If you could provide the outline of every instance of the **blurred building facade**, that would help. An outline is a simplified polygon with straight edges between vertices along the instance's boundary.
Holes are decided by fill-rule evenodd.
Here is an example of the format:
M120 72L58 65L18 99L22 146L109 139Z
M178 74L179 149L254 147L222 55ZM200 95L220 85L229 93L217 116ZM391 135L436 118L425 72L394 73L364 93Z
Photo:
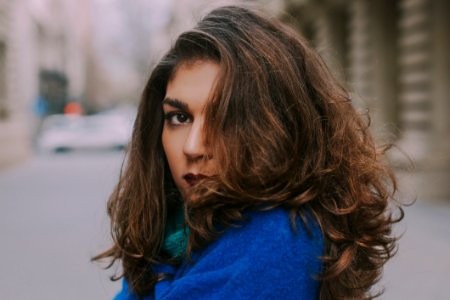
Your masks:
M392 142L408 155L414 165L412 174L403 176L404 187L414 189L419 198L450 199L450 113L450 0L355 0L351 1L337 0L284 0L285 11L293 17L280 16L287 21L294 24L313 44L336 73L347 82L357 105L368 107L372 117L376 136L382 141ZM398 152L392 154L393 161L401 169L409 169L410 164L405 156Z
M32 154L32 135L36 129L38 116L46 111L52 113L61 111L63 103L68 100L81 100L85 89L86 71L86 13L87 1L33 0L0 0L0 168L24 160ZM39 99L44 97L48 100L47 107L38 107Z

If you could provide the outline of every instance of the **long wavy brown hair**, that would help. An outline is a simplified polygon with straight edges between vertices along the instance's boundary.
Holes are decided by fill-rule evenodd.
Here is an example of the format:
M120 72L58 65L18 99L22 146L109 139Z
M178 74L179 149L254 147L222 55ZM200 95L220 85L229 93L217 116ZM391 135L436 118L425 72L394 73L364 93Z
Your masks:
M219 79L206 110L205 132L206 142L218 164L218 175L203 180L195 189L195 201L188 197L184 201L186 225L190 230L187 253L201 249L220 236L222 229L243 219L243 210L282 207L290 210L292 222L297 217L305 219L305 210L313 214L322 229L326 249L323 258L323 272L316 277L321 281L320 299L370 299L378 294L372 288L380 278L383 266L396 251L396 239L391 232L391 225L403 218L403 210L397 206L399 213L394 213L391 205L396 186L394 175L382 156L387 148L377 148L368 128L368 121L353 108L349 94L332 76L320 57L297 32L258 12L241 7L229 6L215 9L200 21L195 28L180 35L170 50L154 69L143 93L126 162L118 184L108 202L108 210L111 220L114 244L110 249L92 259L97 260L107 258L122 261L123 271L115 279L125 276L132 290L141 296L151 293L161 274L154 274L150 268L155 263L177 263L161 251L167 217L174 205L180 198L175 188L165 157L161 140L163 121L162 101L165 95L167 84L181 64L200 60L217 62L220 66Z

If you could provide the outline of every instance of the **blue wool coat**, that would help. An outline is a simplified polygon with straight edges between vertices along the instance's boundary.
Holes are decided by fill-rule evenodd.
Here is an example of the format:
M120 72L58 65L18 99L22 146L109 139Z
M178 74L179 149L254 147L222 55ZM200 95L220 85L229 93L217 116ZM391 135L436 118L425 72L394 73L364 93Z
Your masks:
M322 264L318 258L324 254L324 244L320 228L312 220L308 226L313 234L310 236L302 222L298 219L296 232L291 228L288 211L278 208L270 211L249 213L249 220L239 227L229 227L218 240L212 243L202 251L193 255L193 262L188 264L184 262L178 269L168 265L155 266L155 271L168 273L173 275L172 279L159 282L155 287L155 293L144 298L149 300L222 299L318 299L319 283L313 277L320 273ZM123 280L123 288L114 300L135 300L139 299L129 290L127 282Z

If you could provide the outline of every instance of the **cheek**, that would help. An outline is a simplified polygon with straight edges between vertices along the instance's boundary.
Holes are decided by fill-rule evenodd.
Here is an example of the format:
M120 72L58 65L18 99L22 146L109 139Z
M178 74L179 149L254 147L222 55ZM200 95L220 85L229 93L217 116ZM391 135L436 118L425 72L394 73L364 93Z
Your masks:
M182 162L180 161L183 157L183 137L180 133L173 130L163 129L162 138L162 142L164 151L170 167L174 172L173 167L178 165Z

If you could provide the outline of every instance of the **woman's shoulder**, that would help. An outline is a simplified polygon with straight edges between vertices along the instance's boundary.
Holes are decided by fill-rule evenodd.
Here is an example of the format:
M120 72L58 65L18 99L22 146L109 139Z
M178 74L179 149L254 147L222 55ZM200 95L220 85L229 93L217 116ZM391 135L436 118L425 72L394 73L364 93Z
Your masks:
M316 238L320 240L322 235L320 228L317 222L308 211L303 212L306 223L296 214L295 218L292 220L291 215L291 211L283 208L277 208L265 211L251 211L246 213L247 219L242 225L230 230L232 233L235 228L238 232L247 233L260 232L260 239L283 239L295 236L299 238L299 240L304 239L310 240Z
M268 211L253 211L246 213L246 220L235 227L231 227L226 230L222 238L223 243L231 239L234 245L241 243L245 246L251 247L262 244L271 243L283 243L292 246L306 244L310 247L319 246L322 244L322 233L318 224L313 217L309 213L305 213L306 223L297 215L294 220L291 219L289 210L281 208L276 208Z
M183 294L184 299L196 299L187 295L184 291L189 290L186 286L195 286L198 290L200 285L208 287L202 292L221 297L211 298L230 299L270 299L281 296L285 299L296 299L300 296L305 299L316 299L318 294L319 282L314 278L322 272L322 264L320 258L324 252L324 244L321 231L314 219L309 217L306 225L300 220L295 220L295 230L291 224L289 212L281 208L268 211L254 211L247 214L247 219L238 226L227 228L220 238L208 246L195 257L193 262L180 272L176 281L177 291Z
M221 236L201 251L193 254L189 262L184 262L179 269L167 271L173 275L172 279L159 282L155 287L155 293L147 299L272 299L278 297L286 299L297 299L300 294L303 299L317 299L319 283L314 277L322 271L320 258L323 254L324 246L321 230L314 219L307 214L307 225L297 218L293 229L288 211L280 208L267 211L254 211L246 213L246 218L242 223L227 228ZM117 299L136 299L127 297L128 289L124 288Z
M226 264L237 261L258 262L264 261L278 264L285 262L303 260L308 260L315 266L312 268L317 270L320 265L319 258L324 252L324 244L321 230L316 221L312 218L311 214L306 213L306 224L298 217L292 223L289 211L282 208L276 208L268 211L253 211L246 213L246 220L238 225L227 228L221 237L216 241L211 244L201 253L201 257L205 258L216 259L218 264Z

